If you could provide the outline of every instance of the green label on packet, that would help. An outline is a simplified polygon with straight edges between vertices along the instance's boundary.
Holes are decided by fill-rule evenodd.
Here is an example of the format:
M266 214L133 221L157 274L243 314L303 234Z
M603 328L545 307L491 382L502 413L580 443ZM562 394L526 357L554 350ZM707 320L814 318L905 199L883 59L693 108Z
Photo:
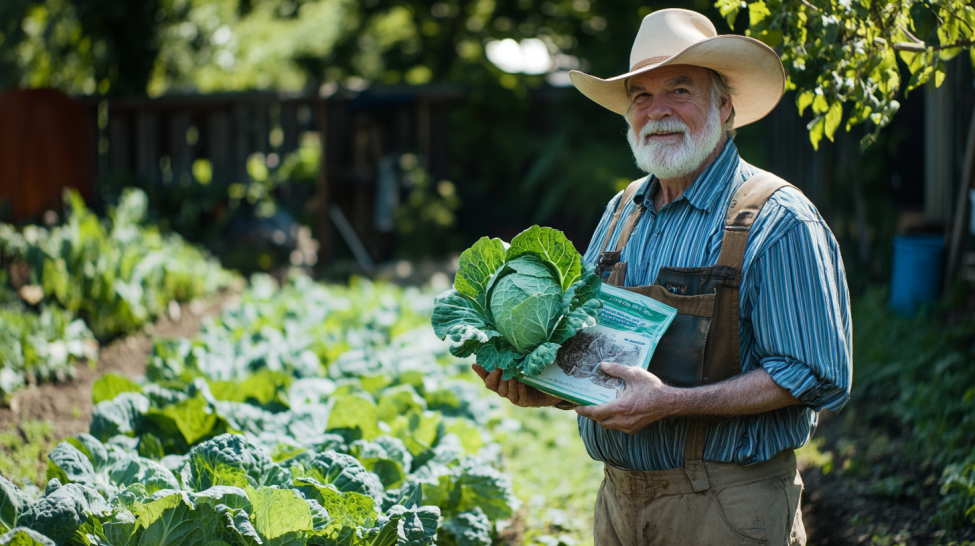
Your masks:
M604 304L599 314L599 324L616 329L630 331L645 335L658 342L677 314L677 309L642 295L603 283L600 298Z

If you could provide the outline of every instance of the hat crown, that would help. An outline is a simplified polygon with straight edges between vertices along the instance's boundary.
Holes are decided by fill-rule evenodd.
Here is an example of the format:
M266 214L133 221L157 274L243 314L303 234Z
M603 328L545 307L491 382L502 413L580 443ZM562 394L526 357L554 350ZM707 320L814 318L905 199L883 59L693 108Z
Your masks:
M660 62L679 53L690 45L717 35L716 29L706 17L696 12L680 9L664 9L649 14L643 20L631 50L630 59L631 71L643 66Z

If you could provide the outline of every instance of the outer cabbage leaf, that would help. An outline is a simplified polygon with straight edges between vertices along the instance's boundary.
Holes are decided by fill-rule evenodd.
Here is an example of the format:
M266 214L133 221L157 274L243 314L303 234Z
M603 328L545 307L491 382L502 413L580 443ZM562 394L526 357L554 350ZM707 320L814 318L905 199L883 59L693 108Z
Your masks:
M22 515L29 510L33 502L29 495L20 489L15 485L1 476L0 477L0 533L4 533L17 526L18 521Z
M548 365L555 361L558 352L561 346L556 343L544 343L536 348L524 361L521 371L528 376L536 376L542 372Z
M327 451L315 457L303 477L311 478L321 485L332 485L340 492L354 492L362 494L374 499L377 503L381 503L384 488L376 475L370 472L354 457L333 451Z
M459 267L454 284L456 291L473 301L477 302L482 309L486 306L485 299L488 279L505 263L505 249L504 244L499 238L491 239L487 237L482 237L473 246L462 253L459 259Z
M479 507L475 507L472 511L462 512L446 520L440 527L441 543L459 546L492 546L491 533L492 523ZM453 542L448 541L452 538Z
M223 422L217 413L211 408L210 403L203 394L199 393L195 396L160 408L150 407L142 419L151 422L162 430L169 432L175 430L185 442L186 446L191 446L200 440L219 432L218 421Z
M6 532L0 536L0 546L56 546L52 540L45 536L31 529L24 527L16 527Z
M327 430L332 431L338 429L358 429L361 438L369 440L378 436L381 432L378 426L378 407L372 401L357 395L339 395L333 397L331 401L331 411L328 418Z
M501 520L510 518L519 503L514 494L510 475L502 473L494 468L469 459L469 461L454 471L460 475L456 479L455 491L451 495L452 499L456 497L455 511L470 511L476 508L482 509L487 516L493 520Z
M81 433L72 437L66 438L65 441L72 445L87 456L96 472L110 465L117 460L124 456L118 448L114 446L110 449L96 438L86 433Z
M91 435L80 434L60 443L49 455L48 478L56 478L63 483L82 483L97 489L107 497L114 495L117 490L137 483L144 485L149 495L163 489L179 489L179 484L173 474L159 463L121 451L117 446L112 445L108 448Z
M601 281L598 276L592 268L587 265L583 268L583 273L579 280L571 285L565 292L563 299L563 308L567 313L576 309L581 305L598 297L600 293Z
M389 441L397 442L402 450L391 455L381 444L360 440L353 442L350 448L350 453L368 470L378 477L385 488L392 488L399 487L405 478L408 466L404 467L403 460L404 455L411 461L412 457L401 440L395 438L385 437Z
M179 489L179 484L173 473L158 462L142 458L130 458L117 461L107 469L107 475L112 484L117 487L126 487L136 483L144 485L148 494L152 494L160 490Z
M86 485L73 483L61 486L53 479L49 484L47 491L27 512L22 515L18 522L39 532L59 543L72 536L88 519L88 514L101 514L110 510L109 506L96 490Z
M433 506L422 506L409 509L402 506L393 506L386 515L391 518L390 525L395 521L399 539L396 545L415 546L428 546L433 544L437 535L437 530L440 518L440 508Z
M559 276L558 280L562 290L567 290L580 276L582 269L581 255L561 231L545 227L533 226L513 238L505 258L509 262L520 256L527 254L534 254L555 266L558 270Z
M416 457L428 449L435 445L442 432L442 418L439 413L428 411L423 412L417 411L412 411L407 414L398 416L395 420L389 423L391 430L391 435L402 441L411 454Z
M204 504L209 504L213 506L222 505L232 509L242 509L249 512L253 510L250 499L244 489L231 486L214 486L206 490L198 493L190 495L195 505Z
M441 339L450 338L456 345L450 346L451 353L460 358L468 356L477 350L480 346L494 338L502 336L499 332L489 325L483 310L486 305L482 307L456 290L451 290L438 296L435 300L431 323L437 336Z
M340 536L347 536L359 527L371 527L377 518L376 503L371 497L353 491L341 492L332 484L323 485L314 478L304 477L295 479L295 485L309 497L317 501L328 513L331 520L327 527L331 533Z
M121 393L111 400L99 403L94 407L89 433L103 442L118 434L134 435L142 415L149 410L149 398L137 393Z
M570 313L562 318L552 335L551 342L561 345L566 341L577 333L581 329L594 326L598 324L598 311L602 306L602 302L598 299L591 299L582 304Z
M420 396L412 385L399 385L383 391L378 400L378 416L380 420L390 422L400 415L404 415L412 411L423 411L427 409L427 404L425 399Z
M483 346L477 353L477 362L489 372L491 372L497 369L507 370L511 367L513 362L519 361L524 356L515 352L506 342L496 342Z
M47 474L48 479L58 478L59 482L66 483L81 483L93 487L97 487L94 467L87 456L73 445L67 442L60 442L48 456L49 460Z
M99 377L95 382L92 388L92 400L94 404L98 404L104 401L110 401L120 394L128 392L138 393L142 393L142 388L137 384L128 378L112 373L106 373Z
M292 489L283 489L267 488L255 489L248 486L245 490L253 506L251 518L255 528L265 542L284 543L299 539L306 532L313 528L312 516L309 505Z
M237 487L277 485L283 487L289 487L291 483L291 475L289 471L273 462L268 454L260 447L250 443L242 435L224 434L196 446L189 453L180 472L181 481L184 488L193 491L202 491L216 485L228 485Z
M218 512L208 505L201 505L194 510L182 494L173 494L143 506L136 524L143 528L138 545L143 546L159 545L163 544L177 546L203 546L214 540L219 540L225 536L224 523Z

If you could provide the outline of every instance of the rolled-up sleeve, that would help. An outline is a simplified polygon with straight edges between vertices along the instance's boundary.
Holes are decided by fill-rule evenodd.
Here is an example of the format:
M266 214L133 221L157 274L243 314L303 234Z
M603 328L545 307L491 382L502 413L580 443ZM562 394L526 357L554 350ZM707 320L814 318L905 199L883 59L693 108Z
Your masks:
M822 221L797 221L755 260L745 285L751 285L752 301L751 319L755 338L755 352L760 364L777 384L786 389L803 404L817 410L839 411L849 399L852 376L852 331L848 287L838 243Z

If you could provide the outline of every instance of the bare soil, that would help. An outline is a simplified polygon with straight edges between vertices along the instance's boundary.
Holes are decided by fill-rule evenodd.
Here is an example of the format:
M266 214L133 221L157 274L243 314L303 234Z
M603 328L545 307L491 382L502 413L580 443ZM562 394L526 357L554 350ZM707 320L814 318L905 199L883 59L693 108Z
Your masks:
M93 370L90 366L78 365L75 378L63 382L42 384L26 388L16 393L8 407L0 408L0 431L19 427L23 420L45 420L52 424L55 436L59 439L88 430L92 412L91 388L96 379L103 374L110 372L132 378L136 378L145 374L147 361L152 349L152 336L163 337L193 337L200 331L204 318L218 314L223 306L236 297L233 293L228 292L205 301L197 301L181 305L178 312L163 317L142 332L117 339L101 349L97 365Z
M937 509L937 501L940 497L938 482L928 483L912 494L894 497L871 494L869 488L872 479L842 471L842 460L837 454L842 443L857 443L861 438L850 438L851 430L831 413L824 412L816 436L827 438L821 451L834 451L834 461L841 467L824 474L821 467L799 468L806 487L802 495L803 515L809 546L897 545L910 546L922 546L975 541L975 524L957 530L949 536L938 526L929 522ZM906 476L912 470L904 468L900 471Z

